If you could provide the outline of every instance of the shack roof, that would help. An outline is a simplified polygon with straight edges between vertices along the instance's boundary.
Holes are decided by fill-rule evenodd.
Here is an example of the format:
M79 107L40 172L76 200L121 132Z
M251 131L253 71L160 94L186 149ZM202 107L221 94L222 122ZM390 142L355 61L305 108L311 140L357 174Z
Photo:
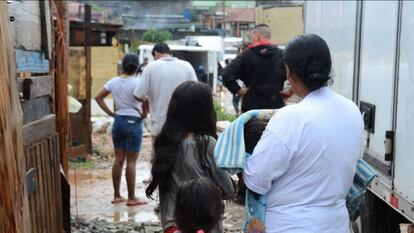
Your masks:
M123 26L118 24L102 23L90 23L91 30L97 32L118 32ZM84 22L82 21L70 21L70 28L79 29L83 29L84 27Z
M117 32L122 28L122 25L103 23L90 23L91 33L90 41L92 46L112 46L112 39L116 37ZM83 46L84 44L84 21L70 21L70 46Z

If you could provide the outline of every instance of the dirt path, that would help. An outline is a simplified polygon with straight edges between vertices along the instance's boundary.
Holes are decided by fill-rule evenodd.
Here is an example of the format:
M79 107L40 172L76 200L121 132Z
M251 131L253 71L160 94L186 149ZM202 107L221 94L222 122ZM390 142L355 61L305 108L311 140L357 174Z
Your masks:
M87 230L79 232L96 232L88 225L94 226L101 225L107 222L115 230L119 230L116 223L125 222L129 224L131 229L138 225L144 225L154 228L151 232L158 232L160 221L158 215L153 211L156 206L156 202L145 197L144 191L147 185L144 181L150 178L151 138L144 138L142 151L137 162L137 167L136 194L139 198L149 202L145 205L132 207L127 207L125 203L115 204L110 203L113 197L113 191L111 175L111 171L112 159L110 154L107 160L99 160L87 163L93 163L87 168L69 169L69 179L71 186L71 215L83 218L84 226L88 226ZM245 212L244 207L231 203L226 203L226 210L224 216L224 226L227 232L240 232L243 225ZM96 151L111 151L113 147L107 134L93 134L94 146ZM125 198L127 194L125 175L123 174L121 185L121 193ZM120 232L134 232L127 229Z
M126 206L125 203L115 204L110 203L113 197L113 191L111 175L111 161L103 161L95 162L100 169L76 170L76 179L77 185L75 190L75 170L71 169L69 173L72 190L71 193L71 212L74 216L77 212L80 217L87 219L99 218L112 222L150 222L159 223L158 216L153 212L156 205L155 201L146 198L144 192L146 185L143 181L150 179L150 169L149 156L151 148L151 144L150 140L144 140L143 145L143 150L138 160L136 168L137 170L136 190L138 198L142 199L148 202L146 205L131 207ZM125 170L121 183L121 194L127 198L127 192L125 176Z

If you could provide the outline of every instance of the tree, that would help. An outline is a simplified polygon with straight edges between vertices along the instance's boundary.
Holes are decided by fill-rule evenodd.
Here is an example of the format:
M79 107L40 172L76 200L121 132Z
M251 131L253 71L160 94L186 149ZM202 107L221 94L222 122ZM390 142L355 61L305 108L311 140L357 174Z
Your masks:
M143 34L142 39L145 41L156 43L162 43L173 38L172 34L168 31L164 30L159 31L157 30L148 30Z

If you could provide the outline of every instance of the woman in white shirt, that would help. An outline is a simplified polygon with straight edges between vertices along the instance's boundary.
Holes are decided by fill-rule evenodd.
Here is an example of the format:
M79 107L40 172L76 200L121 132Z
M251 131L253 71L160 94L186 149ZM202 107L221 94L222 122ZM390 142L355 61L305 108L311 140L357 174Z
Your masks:
M136 198L135 193L135 184L136 170L135 166L141 146L142 140L142 119L145 118L146 111L142 112L142 104L133 97L133 92L136 86L138 86L140 79L136 77L138 66L138 58L135 54L129 53L124 56L122 63L123 74L108 81L95 98L99 106L110 116L115 118L112 131L112 135L115 152L115 160L112 169L112 173L114 192L114 198L111 203L115 204L127 201L127 206L132 206L141 204L145 204L145 202ZM127 161L126 170L126 177L128 192L128 200L124 199L120 193L120 184L122 173L122 168L125 160ZM112 92L115 105L115 113L110 110L103 99Z
M252 156L247 160L247 168L244 174L244 181L249 189L260 194L267 194L267 201L265 219L266 232L301 233L349 233L349 218L345 203L345 197L351 186L355 172L357 161L361 155L363 128L363 122L362 117L356 105L349 100L333 92L327 85L330 79L331 65L331 58L328 46L324 40L315 34L307 34L296 37L287 45L284 56L287 72L287 78L291 85L292 91L303 99L300 103L282 108L273 116L255 149Z

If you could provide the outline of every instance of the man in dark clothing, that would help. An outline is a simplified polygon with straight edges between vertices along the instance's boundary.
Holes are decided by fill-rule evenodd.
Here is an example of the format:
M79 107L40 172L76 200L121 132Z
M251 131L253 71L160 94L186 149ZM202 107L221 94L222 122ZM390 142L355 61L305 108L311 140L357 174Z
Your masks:
M148 65L148 58L146 57L144 57L144 61L143 62L138 68L138 74L142 74L143 71L146 65Z
M206 73L205 74L205 69L203 65L199 65L197 68L196 73L197 78L199 82L207 83L208 81L208 77Z
M284 100L281 94L286 76L286 72L282 56L283 52L276 45L272 45L270 41L271 34L268 26L264 24L259 24L251 32L252 39L250 44L247 49L237 56L223 71L223 84L230 91L242 98L242 104L241 111L244 112L254 109L273 109L285 106ZM239 188L236 197L236 202L243 203L246 188L242 180L239 180ZM236 80L240 80L244 82L245 87L240 87Z
M243 97L241 110L244 112L254 109L271 109L280 108L285 105L283 98L280 93L282 91L286 75L285 67L282 59L283 51L276 46L271 44L270 39L270 30L268 26L264 24L259 24L251 31L252 41L248 48L234 59L223 71L223 82L225 87L238 96ZM246 87L240 87L236 81L238 79L244 82Z

